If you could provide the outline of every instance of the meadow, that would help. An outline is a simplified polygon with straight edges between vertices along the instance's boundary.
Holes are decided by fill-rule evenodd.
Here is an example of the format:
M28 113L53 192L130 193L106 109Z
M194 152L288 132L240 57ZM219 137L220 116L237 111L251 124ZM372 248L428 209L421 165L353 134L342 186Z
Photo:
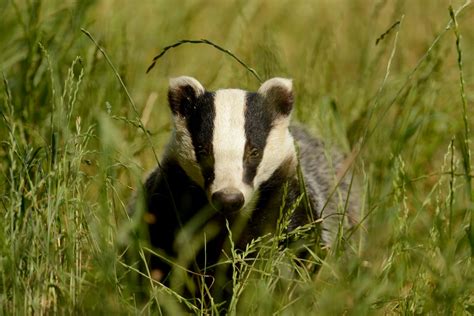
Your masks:
M474 3L462 0L377 1L361 0L190 1L32 0L24 1L0 0L0 315L47 314L220 314L220 305L200 299L189 302L161 284L139 274L138 263L150 254L141 217L127 213L127 203L164 149L172 127L166 96L169 76L192 75L210 89L237 87L255 91L261 83L249 67L263 80L276 76L293 78L296 100L293 119L306 125L313 133L349 153L362 195L360 240L345 249L313 253L308 264L298 264L290 250L281 249L272 239L256 241L250 252L259 254L257 264L245 261L246 253L233 253L229 261L245 263L233 281L237 290L228 314L287 315L396 315L401 314L474 315L474 201L472 155L474 88ZM167 46L186 40L208 40L231 52L227 53L205 43L186 43L167 50L147 75L151 61ZM315 273L306 267L319 266ZM234 54L246 67L229 55Z

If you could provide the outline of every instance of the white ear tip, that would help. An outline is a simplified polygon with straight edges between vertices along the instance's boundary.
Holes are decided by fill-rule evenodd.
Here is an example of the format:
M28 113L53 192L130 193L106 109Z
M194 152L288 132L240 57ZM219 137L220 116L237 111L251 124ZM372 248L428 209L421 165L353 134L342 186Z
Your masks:
M277 77L275 77L264 82L260 87L258 91L258 92L262 94L266 94L270 89L274 87L278 87L283 88L288 91L292 91L292 79Z
M170 78L169 81L169 86L170 90L174 90L180 87L189 86L191 86L195 92L199 95L204 93L205 91L204 87L202 85L199 81L192 77L186 76L179 76L181 77Z

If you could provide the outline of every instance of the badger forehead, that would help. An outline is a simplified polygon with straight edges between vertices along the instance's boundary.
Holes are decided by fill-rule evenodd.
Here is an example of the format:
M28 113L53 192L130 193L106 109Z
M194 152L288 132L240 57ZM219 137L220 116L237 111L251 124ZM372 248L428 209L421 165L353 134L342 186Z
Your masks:
M200 150L212 144L217 150L222 146L225 148L227 144L240 143L245 139L253 147L263 148L265 144L265 140L276 119L277 115L271 111L268 107L265 107L264 100L258 93L250 92L238 89L224 89L213 92L206 92L201 96L198 99L192 110L186 117L188 131L195 140L196 149Z
M225 139L227 143L238 142L245 138L253 145L262 145L269 131L272 127L272 123L276 118L276 114L269 109L265 108L263 99L258 93L237 89L223 89L213 92L207 91L197 98L195 103L190 110L181 117L186 124L180 124L175 128L180 129L186 128L190 135L197 150L207 149L205 147L211 145L215 137L219 140Z

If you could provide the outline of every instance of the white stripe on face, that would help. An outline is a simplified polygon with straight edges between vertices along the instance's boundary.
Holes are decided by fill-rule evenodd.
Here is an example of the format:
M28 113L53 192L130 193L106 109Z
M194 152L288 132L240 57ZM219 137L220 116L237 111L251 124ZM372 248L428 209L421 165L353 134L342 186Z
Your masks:
M255 187L259 187L261 183L269 179L282 163L289 158L296 161L296 155L294 147L294 141L288 129L290 117L283 117L274 121L272 128L267 138L262 159L257 169L257 173L253 183Z
M214 100L215 111L214 130L213 134L214 168L215 177L210 189L209 195L225 188L235 188L241 191L244 195L246 204L250 200L251 188L243 183L243 159L246 140L245 131L245 114L246 92L242 90L232 89L216 90Z
M197 161L192 142L192 138L188 131L185 119L179 116L175 116L174 119L175 128L174 129L174 140L168 148L172 155L176 157L180 165L189 177L199 185L204 188L204 181L200 167Z

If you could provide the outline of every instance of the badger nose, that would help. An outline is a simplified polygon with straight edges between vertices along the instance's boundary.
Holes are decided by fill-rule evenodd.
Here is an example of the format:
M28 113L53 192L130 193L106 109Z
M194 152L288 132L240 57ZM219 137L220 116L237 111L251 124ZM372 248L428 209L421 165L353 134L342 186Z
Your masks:
M212 203L217 206L221 206L225 211L237 211L243 206L244 202L244 197L242 193L238 190L234 188L226 188L216 192L212 194Z

